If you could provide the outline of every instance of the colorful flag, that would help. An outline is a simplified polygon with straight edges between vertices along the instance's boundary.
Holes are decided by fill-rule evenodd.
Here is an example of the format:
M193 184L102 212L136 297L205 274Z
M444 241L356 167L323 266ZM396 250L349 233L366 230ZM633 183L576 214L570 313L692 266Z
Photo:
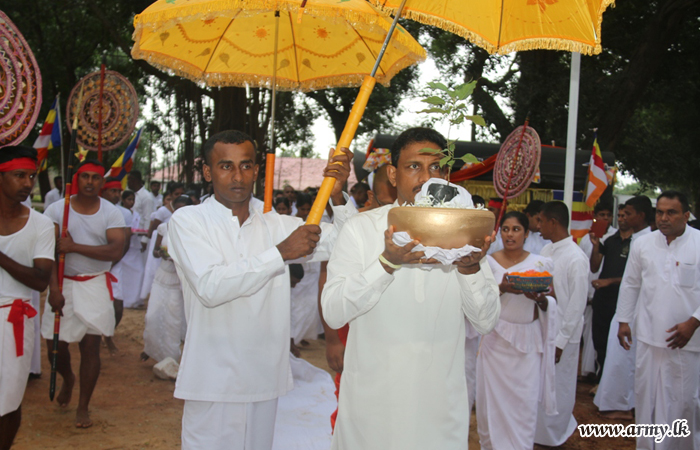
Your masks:
M47 161L48 151L54 148L60 148L62 141L60 110L59 97L57 96L52 105L48 113L39 135L36 140L33 146L37 151L37 156L41 172L47 169Z
M608 178L606 172L599 145L598 146L597 137L594 141L591 158L589 164L588 179L586 199L586 203L589 207L593 207L606 189L608 185Z
M588 234L593 222L593 209L588 206L583 200L583 194L580 192L574 192L573 197L570 226L571 235L577 243L587 234ZM564 191L560 190L553 190L553 199L556 200L563 201L564 195Z
M122 188L126 190L127 184L127 178L126 176L130 171L133 165L133 157L138 146L143 128L138 130L135 136L130 142L122 155L116 160L111 169L110 176L113 177L122 182Z

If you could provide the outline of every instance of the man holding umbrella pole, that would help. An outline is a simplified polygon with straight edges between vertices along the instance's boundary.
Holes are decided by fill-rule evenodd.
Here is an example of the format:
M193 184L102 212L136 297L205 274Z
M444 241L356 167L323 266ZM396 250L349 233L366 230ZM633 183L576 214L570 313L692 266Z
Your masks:
M48 284L53 264L55 243L53 226L50 220L32 209L22 205L33 187L37 170L37 151L32 148L15 146L0 148L0 343L0 441L0 449L9 449L19 428L21 420L21 404L29 375L34 339L34 321L28 320L38 313L30 304L32 290L43 291Z

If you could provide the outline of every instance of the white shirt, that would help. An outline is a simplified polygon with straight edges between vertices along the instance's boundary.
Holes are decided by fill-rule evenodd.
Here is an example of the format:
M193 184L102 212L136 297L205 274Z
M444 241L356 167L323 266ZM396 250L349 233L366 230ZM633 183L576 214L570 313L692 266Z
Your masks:
M130 228L133 221L133 215L131 211L127 209L120 205L115 205L122 215L124 219L125 223L125 227L126 227Z
M262 212L264 208L264 202L251 195L251 198L250 203L252 207Z
M579 247L584 251L590 262L591 254L592 256L593 245L590 239L590 235L586 233L586 235L582 237L579 243ZM589 270L588 285L588 298L592 299L595 293L595 289L592 285L591 282L598 279L603 267L602 260L598 271L594 273ZM615 227L609 226L607 231L600 239L600 243L604 243L606 239L614 234L618 231Z
M216 402L252 402L270 400L285 394L292 386L289 367L290 319L290 284L289 271L276 246L303 223L300 219L271 212L264 214L250 206L250 217L241 225L229 209L212 197L202 204L178 209L168 223L169 253L174 261L182 285L188 330L174 395L180 399ZM321 223L323 233L313 255L314 260L327 260L337 235L337 227ZM347 217L356 211L351 206L334 208L337 226L341 226Z
M44 202L44 210L45 210L53 203L60 200L61 198L61 194L57 188L53 188L46 194Z
M560 327L555 340L556 348L563 349L569 343L580 343L583 325L583 315L587 302L589 261L585 254L573 240L570 236L555 243L547 244L542 250L541 255L551 258L554 264L553 282L557 303L557 308Z
M151 193L154 198L154 205L156 209L157 209L163 206L163 198L162 194L154 195Z
M55 229L51 220L31 208L28 220L22 229L10 235L4 236L0 235L0 251L16 262L27 267L33 267L34 259L45 259L54 260L55 242ZM4 269L0 266L0 305L8 304L17 299L29 300L32 296L32 289L16 280Z
M143 187L135 193L135 201L133 209L139 214L140 220L138 228L147 230L149 227L149 221L152 213L156 210L155 203L155 199L151 192Z
M473 275L461 275L454 265L433 267L429 272L417 266L406 265L389 275L377 259L383 251L388 212L396 203L359 214L350 219L341 232L328 265L328 278L321 299L324 318L331 327L337 329L349 322L350 328L344 359L343 386L340 391L339 414L332 448L359 449L467 448L469 407L465 370L465 315L478 332L487 334L495 325L501 312L497 284L485 259L481 261L481 270Z
M539 255L544 246L552 241L543 239L540 232L530 232L524 243L523 249L530 253Z
M637 238L631 248L622 282L618 299L617 314L619 322L628 323L635 321L634 329L637 338L646 344L667 349L666 339L672 335L665 331L680 323L686 321L692 316L700 320L700 231L686 225L684 233L668 244L664 235L658 230ZM700 334L697 330L683 350L700 352Z
M155 214L152 220L158 220L162 223L167 223L170 219L173 213L171 210L164 206L162 206L158 208L158 209L155 213Z
M68 221L68 231L75 243L91 246L100 246L108 244L106 230L113 228L123 228L127 226L121 213L112 203L100 197L100 209L93 215L84 215L76 212L71 205ZM109 271L112 265L112 261L101 261L76 253L67 253L65 260L65 275L72 276L86 274L94 274ZM60 227L58 232L62 232L62 227L64 208L64 204L60 203L51 204L44 214Z

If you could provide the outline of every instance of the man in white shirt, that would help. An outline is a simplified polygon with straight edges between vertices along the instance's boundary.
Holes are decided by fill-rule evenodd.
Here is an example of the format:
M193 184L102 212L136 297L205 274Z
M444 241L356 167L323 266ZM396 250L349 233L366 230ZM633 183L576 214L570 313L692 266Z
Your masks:
M44 214L54 222L57 252L65 254L65 269L62 290L59 286L58 265L54 263L48 300L42 319L42 337L46 339L49 359L53 350L54 313L58 311L61 315L57 361L57 371L63 379L63 385L56 399L59 405L66 406L71 399L75 376L71 367L70 343L79 343L80 358L80 394L75 424L78 429L92 426L88 408L100 371L100 344L102 336L113 336L115 321L111 284L113 276L108 272L114 262L122 257L125 244L124 219L116 207L99 196L104 180L105 169L100 162L85 159L79 166L73 179L70 206L67 237L60 237L63 225L64 205L59 202L51 205Z
M161 187L161 183L153 179L150 183L150 190L154 198L154 202L156 210L162 206L163 206L163 196L160 192Z
M525 251L535 254L540 254L543 247L551 241L543 239L540 230L540 213L545 203L540 200L532 200L523 211L529 219L528 228L529 232L523 247Z
M632 246L621 285L617 308L618 336L621 345L629 351L632 338L630 323L634 321L635 338L637 342L635 384L636 423L641 424L676 424L675 432L684 432L684 437L666 437L659 443L652 437L637 437L637 449L700 449L700 402L698 395L700 364L700 333L695 332L700 323L700 232L688 226L689 207L686 195L676 191L665 191L657 198L656 219L658 230L637 239Z
M594 404L599 408L601 416L611 419L621 419L630 420L634 418L633 412L635 405L634 385L635 369L636 339L631 342L629 352L622 348L617 340L618 324L617 316L613 315L609 322L607 342L605 349L605 366L594 399ZM646 196L638 196L630 199L620 209L622 218L618 218L621 235L627 228L631 235L630 249L634 241L652 231L648 224L652 211L651 201ZM596 289L606 286L606 282L602 280L594 280L593 284ZM594 253L591 264L598 260L602 260ZM621 284L621 278L615 282Z
M200 205L181 208L173 214L168 226L169 250L182 284L188 330L174 395L185 400L182 427L182 448L207 450L242 449L269 450L272 446L278 397L292 388L289 363L290 309L290 279L286 262L313 254L315 260L326 260L337 235L337 229L355 209L350 205L334 208L335 225L304 225L301 219L272 212L264 214L250 205L251 194L258 172L255 147L250 137L240 131L224 131L213 136L202 146L204 179L213 183L215 194ZM351 151L331 159L342 164L327 166L324 175L337 178L332 198L334 204L344 203L342 188L350 172Z
M38 313L30 304L32 291L43 291L48 284L53 264L55 243L53 225L49 219L22 204L33 188L37 170L37 154L35 149L27 147L9 146L0 150L0 449L10 449L21 422L21 404L27 383L34 346L35 335L34 330L35 322L30 319Z
M142 230L148 230L150 224L151 216L156 210L156 204L154 196L144 186L141 172L137 170L132 170L127 177L128 188L135 193L135 201L133 211L139 214L139 223L138 228ZM150 236L146 235L141 237L141 248L144 258L144 265L147 257L145 253Z
M55 187L48 192L45 197L44 202L44 210L48 209L48 206L62 198L63 180L61 176L57 176L53 179Z
M465 316L482 335L494 328L500 313L498 286L484 257L493 236L487 237L481 252L472 253L450 266L435 266L430 270L423 264L425 252L412 252L418 241L399 248L392 240L393 228L387 229L387 216L391 209L405 203L413 203L423 184L431 178L445 178L446 173L439 165L440 156L420 151L425 148L442 149L447 146L444 137L431 128L412 128L402 133L392 146L392 165L388 167L389 180L397 189L397 202L354 216L342 230L328 264L328 278L321 297L324 320L335 330L349 323L349 332L345 349L337 419L331 448L336 450L433 449L448 450L467 449L470 411L465 370Z
M551 446L561 446L576 429L577 423L572 413L575 405L577 373L580 341L583 327L583 315L587 300L589 261L585 254L572 239L568 232L569 220L569 210L563 202L553 201L545 204L540 214L541 218L540 230L543 238L551 240L542 250L541 255L552 258L554 264L553 281L554 291L557 301L557 307L559 330L555 338L555 371L557 415L547 415L544 408L540 404L535 439L536 444Z

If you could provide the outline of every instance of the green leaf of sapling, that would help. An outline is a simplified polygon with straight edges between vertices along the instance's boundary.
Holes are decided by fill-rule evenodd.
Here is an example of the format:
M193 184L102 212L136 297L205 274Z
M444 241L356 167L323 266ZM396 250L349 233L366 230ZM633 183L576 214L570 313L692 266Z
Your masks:
M461 85L456 88L455 91L458 99L464 100L470 96L474 90L476 85L476 81L472 81L472 82Z
M424 148L419 150L419 153L426 153L433 154L440 153L443 151L439 149L429 148Z
M435 90L436 89L441 90L446 92L450 90L449 89L445 84L438 82L429 82L428 85L430 88Z
M452 159L450 155L444 157L440 160L439 164L441 168L446 164L448 164Z
M420 113L432 113L445 114L446 112L446 111L440 108L430 108L419 111L417 112Z
M422 102L428 103L434 105L445 105L446 101L441 98L436 96L432 96L421 100L423 101Z
M486 126L486 122L485 121L481 116L477 115L468 115L470 116L465 116L465 117L473 122L478 125L482 126Z

